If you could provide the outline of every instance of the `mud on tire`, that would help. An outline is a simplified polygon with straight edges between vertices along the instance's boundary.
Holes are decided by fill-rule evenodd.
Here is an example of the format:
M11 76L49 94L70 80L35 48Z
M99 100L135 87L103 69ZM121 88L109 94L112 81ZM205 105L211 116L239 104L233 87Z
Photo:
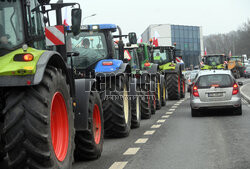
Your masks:
M75 142L76 148L74 154L75 159L79 161L80 160L91 160L96 159L100 157L103 149L104 133L103 113L101 101L99 94L96 92L90 92L89 102L88 113L88 129L83 131L76 131Z
M9 94L6 100L6 105L3 111L5 115L4 126L3 130L5 146L5 150L9 158L7 158L9 167L13 169L25 169L29 168L44 169L58 168L56 169L71 169L72 167L74 143L74 126L72 104L69 92L69 87L66 82L66 78L63 74L62 71L53 67L47 67L45 71L44 76L41 83L38 86L13 88L9 90ZM64 109L66 114L65 118L68 118L68 146L63 150L66 150L66 154L62 155L62 158L57 158L61 155L55 153L53 146L52 139L51 117L58 112L61 113L62 109L56 111L52 111L52 100L62 105L63 102L57 102L60 100L53 100L57 94L65 104ZM57 132L63 133L60 131Z

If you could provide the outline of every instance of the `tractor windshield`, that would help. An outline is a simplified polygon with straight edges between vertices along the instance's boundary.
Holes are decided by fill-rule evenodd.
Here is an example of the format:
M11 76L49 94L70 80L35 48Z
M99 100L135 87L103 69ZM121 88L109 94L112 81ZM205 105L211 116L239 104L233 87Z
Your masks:
M77 36L73 36L73 34L69 33L67 37L67 51L70 52L78 52L80 56L77 56L73 57L73 66L77 69L85 69L94 64L100 60L107 58L108 53L106 41L104 34L100 32L82 32Z
M160 49L154 49L153 55L154 61L154 63L156 63L160 65L170 62L171 62L172 58L171 59L171 54L169 50L165 50L161 51Z
M23 27L21 5L20 1L0 1L0 50L0 56L1 56L6 53L10 50L14 49L14 48L23 43L24 39Z
M223 56L208 56L205 61L205 63L206 65L215 66L219 65L224 63L223 58Z
M241 61L242 63L242 58L238 57L231 57L230 60L233 61Z

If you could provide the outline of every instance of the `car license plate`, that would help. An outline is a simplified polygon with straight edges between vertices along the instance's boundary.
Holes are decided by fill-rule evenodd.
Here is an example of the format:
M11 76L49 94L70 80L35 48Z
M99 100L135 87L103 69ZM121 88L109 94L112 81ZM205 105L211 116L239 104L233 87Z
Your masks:
M224 94L220 92L218 93L208 93L208 97L222 97L223 95Z

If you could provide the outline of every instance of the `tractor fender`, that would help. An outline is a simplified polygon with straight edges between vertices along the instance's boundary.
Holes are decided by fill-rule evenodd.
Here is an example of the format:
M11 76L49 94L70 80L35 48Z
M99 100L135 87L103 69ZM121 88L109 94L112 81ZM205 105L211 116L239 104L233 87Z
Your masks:
M123 62L118 66L120 67L116 67L116 68L109 71L110 72L105 72L97 71L96 73L96 77L101 77L120 76L122 74L126 73L130 74L131 72L131 68L129 64L127 63L123 63ZM115 71L112 71L113 70Z
M148 73L151 74L156 74L158 72L159 68L158 64L152 64L151 68L148 69Z
M75 97L76 105L74 113L75 111L75 121L74 119L75 129L78 130L84 130L88 129L88 110L90 93L92 88L96 81L95 79L75 79Z
M70 93L73 98L74 94L74 82L67 68L67 66L64 60L60 54L58 52L54 51L45 51L40 57L37 63L36 68L36 73L35 73L32 85L35 85L40 84L43 78L45 70L48 65L58 68L62 69L63 72L66 76L67 82L70 86Z

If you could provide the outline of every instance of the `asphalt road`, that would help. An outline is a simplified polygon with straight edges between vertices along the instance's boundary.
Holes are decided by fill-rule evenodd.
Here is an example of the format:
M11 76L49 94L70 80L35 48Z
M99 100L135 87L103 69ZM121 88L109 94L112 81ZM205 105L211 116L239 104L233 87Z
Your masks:
M73 169L123 169L121 168L130 169L250 169L250 113L249 115L250 105L245 101L243 101L243 116L234 116L227 110L205 112L203 117L192 118L191 113L188 96L184 101L178 102L181 104L171 107L179 101L168 101L167 105L159 111L149 120L143 120L140 128L131 131L130 137L119 139L105 139L103 154L101 158L97 160L88 162L79 162L75 163ZM153 135L150 131L154 131ZM145 136L145 131L148 135Z

